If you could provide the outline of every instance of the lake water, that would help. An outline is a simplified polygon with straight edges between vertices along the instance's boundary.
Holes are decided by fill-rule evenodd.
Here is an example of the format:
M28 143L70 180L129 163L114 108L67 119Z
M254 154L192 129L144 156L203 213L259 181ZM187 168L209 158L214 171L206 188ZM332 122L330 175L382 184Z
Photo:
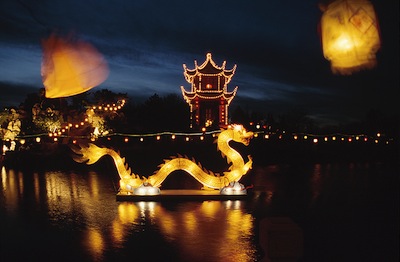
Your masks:
M266 254L259 244L259 223L264 218L289 218L302 230L302 258L298 261L397 261L399 254L399 164L395 162L355 162L339 161L335 163L255 164L253 169L243 181L247 185L254 185L254 193L247 200L225 201L171 202L116 202L116 185L118 181L114 169L107 164L84 168L36 171L24 169L1 167L1 247L1 261L220 261L259 261ZM169 184L174 184L173 180L183 179L180 173L170 178Z

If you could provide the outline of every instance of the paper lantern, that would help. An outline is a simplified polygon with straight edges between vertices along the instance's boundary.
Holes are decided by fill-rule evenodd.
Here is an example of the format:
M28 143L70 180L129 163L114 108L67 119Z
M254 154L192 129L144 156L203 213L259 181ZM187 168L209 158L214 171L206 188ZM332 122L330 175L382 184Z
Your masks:
M331 3L324 8L321 20L321 32L323 51L325 58L331 62L332 73L340 74L351 74L356 71L363 69L372 68L376 65L376 53L380 47L380 40L377 20L373 6L368 0L338 0Z
M46 97L50 98L67 97L82 93L89 90L105 81L108 76L108 66L102 55L90 44L79 40L64 39L53 35L43 41L43 58L41 71L43 83L46 90Z

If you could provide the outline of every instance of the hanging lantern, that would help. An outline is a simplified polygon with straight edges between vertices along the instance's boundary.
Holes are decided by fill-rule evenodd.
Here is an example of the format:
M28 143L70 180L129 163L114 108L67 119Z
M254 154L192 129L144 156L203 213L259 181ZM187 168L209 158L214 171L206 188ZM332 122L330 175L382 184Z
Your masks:
M43 59L41 71L44 85L46 90L46 98L52 98L67 97L85 92L105 81L109 73L107 64L102 55L90 44L80 40L64 39L54 35L43 41Z
M333 73L340 74L350 74L361 69L366 69L373 68L376 64L376 53L380 47L380 40L378 28L378 24L374 9L371 3L367 0L335 0L324 7L323 14L321 20L321 32L323 51L325 58L331 62L331 68Z

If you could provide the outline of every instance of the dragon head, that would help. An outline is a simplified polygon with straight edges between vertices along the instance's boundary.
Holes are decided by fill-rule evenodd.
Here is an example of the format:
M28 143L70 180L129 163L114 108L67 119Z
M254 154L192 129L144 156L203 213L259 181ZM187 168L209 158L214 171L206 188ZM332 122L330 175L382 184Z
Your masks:
M251 137L252 139L253 137L253 132L249 131L246 130L242 125L234 124L229 127L233 131L233 135L232 139L233 141L241 143L247 146L249 145Z

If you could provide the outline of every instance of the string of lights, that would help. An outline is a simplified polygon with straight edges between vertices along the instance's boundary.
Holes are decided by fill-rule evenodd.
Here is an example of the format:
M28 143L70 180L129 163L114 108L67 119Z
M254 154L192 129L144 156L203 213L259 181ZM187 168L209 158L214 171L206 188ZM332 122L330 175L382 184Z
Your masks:
M395 140L380 133L376 133L375 135L359 134L342 134L344 133L326 134L298 133L280 133L259 131L254 133L254 139L268 141L287 141L291 142L302 141L309 141L314 144L328 142L345 142L349 143L354 142L370 142L377 144L379 143L390 144L395 142ZM138 140L143 142L146 139L151 139L160 140L164 137L168 137L173 140L183 138L187 142L192 141L196 138L203 141L208 136L216 137L222 130L212 130L214 131L194 132L191 133L187 132L173 132L169 131L150 133L113 133L100 136L96 139L103 138L110 140L114 137L121 137L125 142L129 142L131 139ZM39 133L41 134L35 134L21 135L17 137L21 144L25 143L26 140L33 139L37 142L41 142L43 137L49 137L55 142L59 141L59 139L64 138L72 139L72 143L76 143L76 140L81 139L85 139L95 141L93 137L82 135L72 136L64 133L58 134Z

